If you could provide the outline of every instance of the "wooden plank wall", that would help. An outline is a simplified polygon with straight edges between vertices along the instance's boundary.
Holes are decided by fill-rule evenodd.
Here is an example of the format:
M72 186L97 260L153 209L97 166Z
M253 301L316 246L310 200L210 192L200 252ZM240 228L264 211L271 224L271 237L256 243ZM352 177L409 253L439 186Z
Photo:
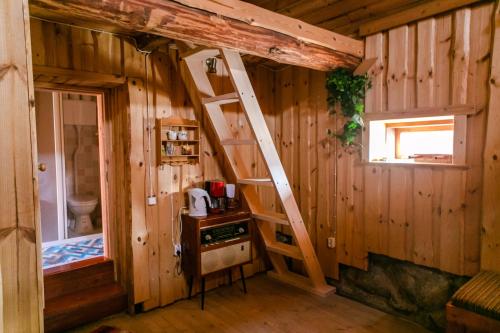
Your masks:
M274 134L276 146L308 231L324 273L330 277L338 277L338 269L335 250L327 247L327 238L335 235L335 172L335 153L336 141L328 138L326 134L328 129L335 129L335 117L329 117L327 111L325 81L325 73L294 67L288 67L275 72L275 92L274 96L275 116L273 123L268 124ZM284 233L288 232L287 228L283 228ZM275 203L279 211L279 203Z
M482 228L481 269L488 270L492 270L500 273L500 207L499 203L500 193L500 133L497 127L500 122L500 7L497 1L497 7L495 11L495 21L492 57L492 63L490 79L490 87L489 108L484 156L485 163L484 170L483 219Z
M201 186L204 181L210 179L224 179L226 166L220 148L212 145L215 140L209 127L202 131L201 156L199 164L180 166L156 166L154 141L151 155L153 191L158 200L157 206L146 206L145 198L149 193L149 185L147 132L148 122L146 104L145 56L136 51L131 42L123 37L32 19L33 57L34 64L89 72L120 75L128 77L128 83L123 86L106 90L106 129L108 133L106 145L108 171L110 216L109 220L110 238L109 254L116 259L117 275L124 286L133 293L132 303L144 302L145 310L170 303L187 295L184 277L175 273L177 262L173 255L172 226L177 220L179 209L187 205L183 191L192 186ZM204 125L209 124L208 120L199 110L199 104L193 107L178 71L177 50L165 49L148 56L149 123L154 127L154 119L174 115L187 118L196 118ZM249 128L240 109L228 107L226 111L230 125L238 138L249 134ZM273 83L272 73L263 68L256 68L251 70L253 80L259 80L257 94L261 97L271 92ZM218 73L211 76L217 92L230 92L229 81L220 64ZM257 175L266 172L257 157L257 149L249 147L247 162ZM255 263L245 268L248 275L264 269L259 253L255 250ZM207 282L207 288L225 282L224 276L219 276ZM272 98L263 107L267 116L272 109Z
M481 111L475 116L457 119L457 127L466 124L465 142L456 142L454 146L465 145L465 167L368 165L360 163L359 155L349 153L341 149L337 154L337 174L338 178L337 195L337 240L339 262L365 269L367 252L376 253L461 275L474 275L479 268L481 203L484 138L490 61L493 4L487 3L393 29L366 38L366 57L378 57L378 63L372 68L373 88L368 92L365 104L367 113L381 112L431 106L443 106L461 104L472 104Z
M34 96L29 29L28 1L7 0L0 2L0 98L2 102L0 109L0 151L2 151L0 185L0 332L38 332L43 330L43 306L41 264L41 245L40 222L36 160L36 139L34 135L35 123Z
M457 127L466 128L464 142L456 142L455 146L465 145L465 168L412 166L370 165L361 163L361 153L325 139L326 128L335 128L335 119L327 118L323 74L292 67L276 72L275 113L275 131L277 146L326 276L336 277L337 262L363 269L368 269L368 253L376 253L461 275L473 275L478 271L480 258L480 231L484 140L490 61L493 4L487 3L366 37L366 57L377 57L378 61L371 71L373 87L366 96L366 113L424 107L471 104L478 108L479 114L467 118L462 116L456 121ZM336 236L336 252L327 248L328 236ZM338 117L336 126L340 131L344 120Z
M446 167L373 166L360 164L359 153L343 149L337 142L326 137L326 130L341 127L342 118L327 116L325 73L291 67L278 70L255 66L248 69L260 104L293 189L323 269L328 277L338 277L338 262L367 270L368 252L377 253L458 274L473 275L479 268L480 207L482 198L482 151L484 144L485 111L467 119L466 156L467 169ZM179 208L186 205L183 190L206 179L222 178L227 167L219 147L210 145L214 140L208 120L200 111L199 101L191 102L192 87L185 88L180 77L176 50L164 49L148 58L150 119L172 115L199 119L204 126L200 165L177 167L154 167L152 178L158 206L146 206L144 198L148 191L147 121L145 103L145 59L125 38L32 19L33 63L41 65L128 76L128 85L108 91L108 127L111 134L107 143L109 168L114 171L110 180L112 245L110 252L117 260L117 270L123 284L135 292L133 302L144 302L146 310L170 303L186 295L184 277L176 275L171 236ZM373 86L366 99L367 112L382 112L386 110L471 103L483 111L487 103L487 86L490 58L492 4L484 4L446 15L367 37L366 56L378 56L379 61L373 70ZM250 134L242 111L232 104L223 108L235 137L244 138ZM248 165L256 176L265 176L267 172L255 147L244 147ZM218 73L210 76L218 93L231 92L230 84L219 61ZM281 210L272 189L261 189L260 194L267 208ZM264 268L259 258L254 265L246 268L248 275ZM336 236L336 249L327 248L327 238ZM211 287L224 282L223 276L210 281Z

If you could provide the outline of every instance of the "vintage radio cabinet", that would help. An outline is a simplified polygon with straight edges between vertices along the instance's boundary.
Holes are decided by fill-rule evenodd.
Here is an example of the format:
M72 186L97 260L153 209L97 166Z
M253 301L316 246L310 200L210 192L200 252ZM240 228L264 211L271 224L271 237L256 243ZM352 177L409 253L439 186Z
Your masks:
M191 217L187 215L182 215L182 265L185 275L189 280L189 297L191 296L193 280L199 280L201 284L201 307L204 308L205 277L210 274L227 269L231 280L231 268L239 266L244 291L246 294L246 288L242 265L252 262L253 222L249 211L228 211L223 214L210 214L205 217Z

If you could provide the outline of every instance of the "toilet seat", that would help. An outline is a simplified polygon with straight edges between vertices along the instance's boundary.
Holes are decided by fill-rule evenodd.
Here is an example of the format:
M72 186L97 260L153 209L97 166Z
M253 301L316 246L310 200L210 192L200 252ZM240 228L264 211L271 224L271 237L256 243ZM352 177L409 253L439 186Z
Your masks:
M67 199L68 202L72 205L83 205L87 204L92 205L92 204L96 205L99 199L91 195L77 194L79 195L70 195Z

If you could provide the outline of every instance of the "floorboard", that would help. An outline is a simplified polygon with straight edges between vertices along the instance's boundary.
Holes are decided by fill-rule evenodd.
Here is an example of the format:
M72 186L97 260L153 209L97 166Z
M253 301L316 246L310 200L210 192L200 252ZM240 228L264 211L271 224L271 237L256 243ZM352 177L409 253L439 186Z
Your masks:
M239 281L231 286L220 287L207 293L205 301L205 311L200 310L198 297L188 300L183 300L169 306L134 316L119 314L79 328L71 332L89 332L102 325L110 325L136 333L151 332L226 332L230 333L257 332L336 332L367 333L406 332L417 333L429 331L413 323L334 294L324 298L312 295L273 280L262 274L247 280L248 295L241 292L241 285Z

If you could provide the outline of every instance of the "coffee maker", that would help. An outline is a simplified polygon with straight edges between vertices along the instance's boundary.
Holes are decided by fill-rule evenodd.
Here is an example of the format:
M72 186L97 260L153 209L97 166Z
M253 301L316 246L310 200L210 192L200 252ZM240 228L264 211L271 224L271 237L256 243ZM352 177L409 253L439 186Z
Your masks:
M225 210L225 185L224 181L215 180L213 181L205 181L205 189L208 193L211 199L211 208L209 208L209 213L223 213Z

